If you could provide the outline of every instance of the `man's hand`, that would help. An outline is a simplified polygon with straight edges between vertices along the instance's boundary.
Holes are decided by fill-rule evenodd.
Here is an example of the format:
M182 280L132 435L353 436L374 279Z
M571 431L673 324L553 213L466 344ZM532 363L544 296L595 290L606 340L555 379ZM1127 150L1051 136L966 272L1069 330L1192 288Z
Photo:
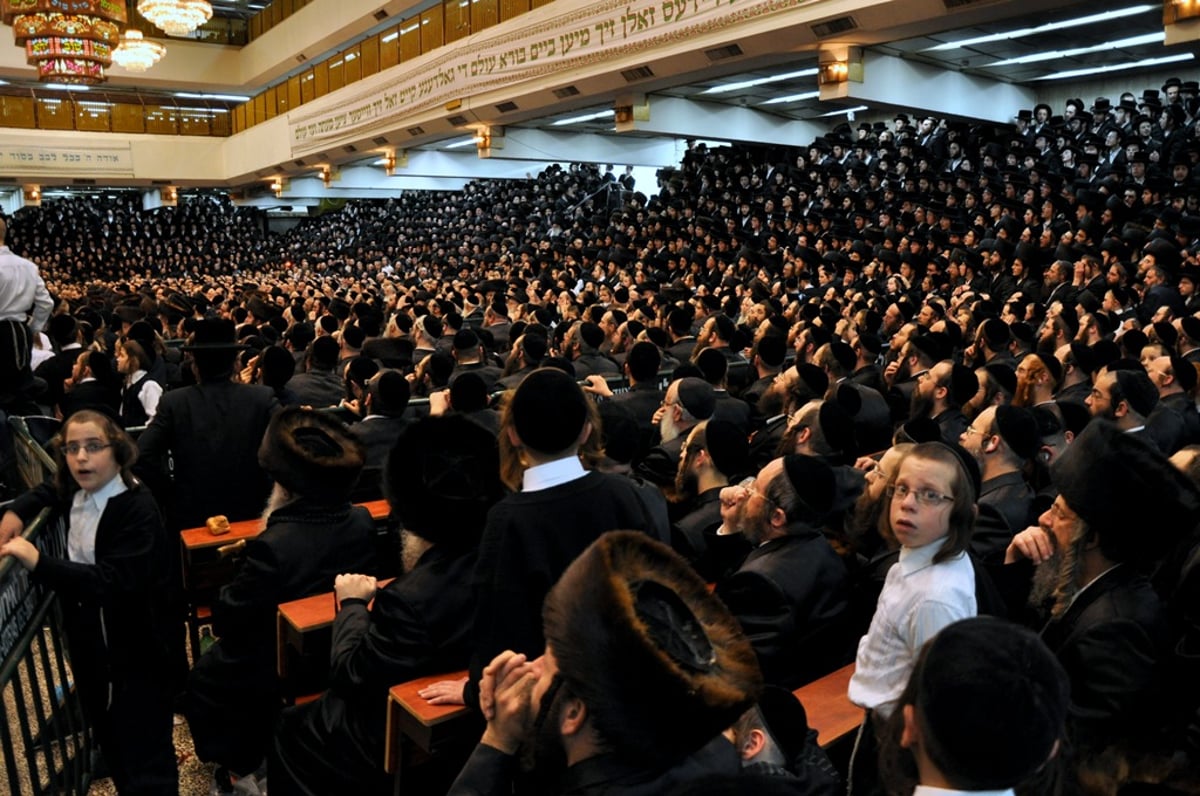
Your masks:
M24 530L24 522L14 511L5 511L0 519L0 545L20 535Z
M541 661L529 662L523 654L506 651L495 658L484 671L480 683L480 705L488 724L480 742L507 754L515 754L533 719L532 690L538 679Z
M585 392L597 395L606 398L610 398L614 395L603 376L596 374L592 374L586 377L586 383L581 387Z
M375 577L361 574L338 574L335 579L335 593L338 603L348 599L359 599L370 601L374 597L377 590L377 582Z
M742 485L732 485L721 489L719 496L721 506L720 511L722 522L725 528L732 532L739 532L741 507L750 494Z
M420 690L417 694L432 705L465 705L464 690L468 678L464 677L456 680L439 681Z
M12 556L17 559L26 570L34 570L37 566L40 559L40 554L37 548L27 540L21 537L16 537L0 546L0 557Z
M1034 526L1026 529L1015 535L1006 552L1004 563L1011 564L1024 559L1028 559L1036 565L1041 563L1051 557L1055 552L1054 542L1046 532L1039 527Z

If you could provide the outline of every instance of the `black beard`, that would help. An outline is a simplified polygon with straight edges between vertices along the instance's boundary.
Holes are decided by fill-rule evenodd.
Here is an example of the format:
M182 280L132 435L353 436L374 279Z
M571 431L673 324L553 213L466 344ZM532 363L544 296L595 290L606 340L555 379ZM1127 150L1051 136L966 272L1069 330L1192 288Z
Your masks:
M688 470L683 472L678 473L675 482L675 500L680 503L685 504L689 504L694 500L698 493L698 478L694 472Z
M914 389L911 400L910 413L910 420L925 418L931 418L933 410L933 400L931 396L922 394Z
M530 786L529 793L556 793L561 791L560 784L568 766L566 755L559 729L566 700L559 698L561 687L546 693L542 698L552 700L544 709L539 709L539 713L527 731L520 748L520 767L523 774L522 780Z

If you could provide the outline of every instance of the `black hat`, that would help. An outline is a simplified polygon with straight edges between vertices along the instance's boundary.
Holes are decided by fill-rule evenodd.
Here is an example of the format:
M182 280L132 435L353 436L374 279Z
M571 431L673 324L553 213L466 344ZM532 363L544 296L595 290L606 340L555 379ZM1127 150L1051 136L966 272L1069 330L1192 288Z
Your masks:
M1028 409L1007 405L997 406L995 414L995 424L997 433L1015 455L1023 460L1031 459L1036 453L1041 442L1036 421Z
M962 620L946 627L928 644L912 675L916 712L923 730L932 736L930 747L944 753L946 759L938 761L954 786L972 790L995 790L1008 788L1029 778L1049 760L1058 742L1063 739L1070 698L1070 680L1054 654L1037 635L1014 624L990 616Z
M1071 509L1080 515L1097 538L1104 556L1115 562L1156 560L1173 547L1182 535L1191 529L1200 513L1200 494L1193 483L1177 469L1156 449L1138 435L1125 433L1107 420L1096 418L1087 426L1051 465L1052 481Z
M798 387L804 388L801 392L806 392L809 399L822 398L830 386L828 376L824 370L810 363L800 363L795 366L799 377Z
M767 731L784 756L785 760L790 762L796 760L806 746L809 733L806 709L792 691L776 686L768 685L763 690L758 702L758 708L763 718Z
M343 424L330 415L298 407L287 407L274 414L258 450L258 463L278 483L295 495L323 502L337 503L347 500L365 463L366 448Z
M642 765L680 760L705 745L737 719L757 698L763 684L755 653L735 619L685 560L666 546L639 532L615 531L603 535L574 560L544 600L543 633L558 663L558 673L567 689L588 707L589 715L600 739L617 760Z
M196 323L191 341L182 347L182 351L234 351L243 350L247 347L237 342L236 326L232 320L224 318L206 318L200 320Z
M138 321L131 325L126 335L126 342L135 342L144 353L148 362L152 363L157 359L156 348L157 337L152 327L144 321Z
M1016 375L1014 369L1007 364L999 362L994 362L983 366L987 372L1007 393L1011 394L1015 392L1016 388Z
M1158 390L1143 369L1120 369L1113 371L1115 382L1132 410L1143 418L1148 417L1159 401Z
M957 405L962 406L972 399L979 390L979 381L973 369L959 363L953 363L950 382L950 392L952 401Z
M405 529L430 542L462 548L474 547L481 536L488 510L502 495L503 489L499 476L499 457L496 436L461 414L438 417L427 417L407 427L402 433L389 455L386 473L386 490L390 506Z
M706 449L717 471L728 477L732 478L745 473L749 465L749 448L747 436L735 425L729 421L710 419L705 426Z
M711 417L715 408L715 394L712 385L700 378L694 377L686 377L679 380L677 387L677 393L679 402L688 413L698 420L704 420Z
M820 525L831 510L837 489L835 474L832 466L819 458L800 454L793 454L783 457L784 472L799 500L799 505L790 518L810 525Z
M565 451L577 443L587 419L587 400L582 390L570 375L556 368L540 368L524 378L513 394L510 407L514 430L524 445L539 453L553 454Z
M453 347L455 351L469 351L478 348L480 344L479 338L475 331L469 328L463 328L454 334L453 343Z
M634 416L622 403L614 401L603 401L598 404L597 409L601 419L604 450L606 456L616 462L622 464L630 464L638 453L640 432Z

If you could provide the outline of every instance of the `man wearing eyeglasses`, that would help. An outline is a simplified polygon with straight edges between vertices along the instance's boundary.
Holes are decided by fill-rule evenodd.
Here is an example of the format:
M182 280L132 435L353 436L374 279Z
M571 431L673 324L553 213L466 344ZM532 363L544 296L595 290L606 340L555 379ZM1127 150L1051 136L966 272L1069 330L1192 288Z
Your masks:
M838 482L832 467L814 457L793 455L773 460L745 485L728 487L721 492L721 515L725 529L741 533L753 547L738 571L717 585L716 593L731 610L754 645L766 682L793 690L844 664L852 653L848 630L849 583L845 567L820 530L837 501Z

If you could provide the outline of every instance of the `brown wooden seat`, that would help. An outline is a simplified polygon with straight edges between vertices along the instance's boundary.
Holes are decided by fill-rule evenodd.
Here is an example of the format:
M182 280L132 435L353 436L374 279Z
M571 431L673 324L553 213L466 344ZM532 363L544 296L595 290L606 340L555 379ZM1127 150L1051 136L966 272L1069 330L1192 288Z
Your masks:
M793 691L806 710L809 726L818 731L818 743L826 749L856 732L864 717L864 710L850 702L848 695L848 684L856 668L853 663Z

